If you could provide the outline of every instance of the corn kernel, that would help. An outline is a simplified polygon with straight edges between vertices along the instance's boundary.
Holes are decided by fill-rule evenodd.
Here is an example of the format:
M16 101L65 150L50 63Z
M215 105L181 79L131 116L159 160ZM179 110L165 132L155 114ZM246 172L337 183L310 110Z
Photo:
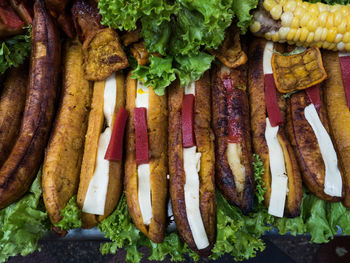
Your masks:
M300 42L305 42L309 34L309 32L304 26L302 29L301 27L300 34L300 39L299 37Z
M346 21L344 18L342 21L338 26L338 32L342 34L344 34L346 31Z
M340 5L336 4L338 5L332 5L329 7L329 11L333 13L338 12L336 11L340 10Z
M318 7L316 6L318 5L311 5L308 10L309 14L311 14L313 16L318 16L320 12Z
M330 43L329 47L327 48L331 50L332 50L336 48L337 44L335 43Z
M290 28L288 27L281 27L279 30L279 36L281 40L286 40L287 38L288 32L289 34Z
M279 35L280 34L276 33L272 35L272 41L274 42L278 42L280 39Z
M321 40L321 36L323 31L323 28L322 27L318 27L315 32L314 41L317 42Z
M295 17L292 19L291 26L291 28L298 29L300 24L299 22L299 18Z
M329 29L333 27L334 25L334 14L332 13L328 13L326 27Z
M349 16L350 12L350 6L349 5L345 5L341 7L341 12L344 17L345 17Z
M343 37L343 34L340 34L338 33L335 38L335 41L333 42L338 43L341 41L342 41Z
M295 42L299 41L301 32L301 31L300 27L299 29L297 29L296 33L293 39L294 43Z
M275 20L279 20L282 14L282 6L278 4L274 6L270 11L270 13L273 19Z
M307 28L310 32L315 32L318 27L319 23L318 25L318 20L314 18L312 18L308 21Z
M339 42L337 45L337 49L340 51L344 50L345 49L345 45L344 42Z
M328 33L328 29L327 28L323 28L323 31L321 37L321 41L325 41Z
M320 12L328 11L328 6L322 3L316 3L317 6Z
M293 45L295 43L292 41L287 41L288 45Z
M297 29L293 28L291 28L288 33L287 36L287 40L289 41L293 41L295 34L296 36Z
M343 42L348 43L350 43L350 32L346 32L343 36Z
M328 11L323 11L325 12L321 12L318 18L320 26L323 27L325 27L327 22L327 18L329 13Z
M285 12L293 12L295 9L297 5L295 1L291 0L292 1L287 1L283 6L284 13Z
M307 26L309 21L310 21L311 15L307 13L305 13L305 14L300 20L300 27L305 27Z
M333 43L335 40L337 33L337 29L334 27L333 27L329 29L327 33L326 41L330 43Z
M295 46L296 45L298 47L303 46L305 44L301 42L296 42Z
M345 44L345 49L348 51L350 51L350 43L346 43L348 44Z
M282 22L281 23L283 27L289 27L291 25L293 18L293 14L290 12L286 12L282 14L281 19Z
M330 45L330 43L326 41L324 43L323 41L322 48L327 49L328 49L328 48Z
M294 16L300 18L298 19L302 19L307 11L302 7L297 7L294 12Z
M318 48L322 48L323 42L318 42L315 44Z
M269 11L276 5L277 5L276 1L274 0L265 0L263 4L264 8L268 11Z
M251 32L254 33L258 32L261 28L261 26L260 22L256 21L254 21L252 25L250 27Z
M269 32L266 32L268 33L264 33L266 34L264 35L266 40L271 40L272 36L273 35Z
M310 32L306 40L307 43L310 43L314 41L315 32L314 34L314 32Z
M349 32L350 32L350 16L348 16L347 18L346 16L347 27L346 31Z

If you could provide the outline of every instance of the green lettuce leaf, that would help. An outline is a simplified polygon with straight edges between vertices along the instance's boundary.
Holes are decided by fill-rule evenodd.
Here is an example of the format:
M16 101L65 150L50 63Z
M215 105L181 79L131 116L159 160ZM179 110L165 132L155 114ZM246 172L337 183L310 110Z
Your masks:
M0 74L3 74L8 68L13 67L17 67L22 64L25 60L30 54L31 50L31 28L28 26L26 34L20 35L15 36L4 40L0 40Z
M248 28L252 22L253 17L250 13L251 10L257 7L258 1L259 0L244 0L246 1L238 0L233 0L233 10L238 20L237 25L241 30L241 31L244 35L246 33Z
M338 230L337 226L339 226L343 235L350 235L350 223L349 225L350 219L350 209L346 208L341 202L336 202L338 203L329 203L328 206L328 211L327 215L329 224L332 230L333 234L337 234Z
M50 228L49 220L42 201L41 196L42 191L41 184L41 172L40 170L28 193L23 198L0 211L0 262L5 262L10 256L14 256L20 254L23 256L28 255L38 249L37 242Z
M64 209L61 210L61 216L63 217L61 221L56 224L55 225L55 226L65 230L70 230L76 228L81 228L82 224L81 217L81 211L78 206L77 204L76 195L74 195L69 201Z
M180 261L184 261L184 255L188 255L195 260L199 259L198 255L193 252L182 242L177 233L172 233L166 236L163 243L159 244L154 243L139 231L133 223L128 211L125 196L123 195L117 206L116 210L107 218L98 225L99 230L104 233L105 237L109 238L113 242L108 242L100 246L100 250L102 254L115 253L118 249L123 247L126 251L126 261L129 262L138 263L142 259L143 255L139 250L141 246L144 246L150 248L150 255L148 259L160 261L164 259L169 254L172 260Z
M188 85L191 81L196 81L202 76L204 72L210 69L212 61L214 60L214 57L204 52L199 52L197 55L178 56L175 57L175 62L174 69L175 67L175 72L180 80L180 86L184 86Z
M132 78L140 80L144 82L146 86L151 86L157 95L161 96L165 94L165 88L171 84L176 78L174 70L172 66L173 58L171 57L158 57L151 55L149 58L150 64L146 66L142 66L138 65L136 69L133 71Z
M305 1L314 3L318 2L322 2L328 4L344 4L342 5L350 4L350 0L307 0Z

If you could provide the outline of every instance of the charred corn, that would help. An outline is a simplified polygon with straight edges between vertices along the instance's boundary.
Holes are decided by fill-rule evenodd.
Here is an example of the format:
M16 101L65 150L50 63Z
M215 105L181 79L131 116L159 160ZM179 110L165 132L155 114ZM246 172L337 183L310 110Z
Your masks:
M254 21L250 28L251 32L257 35L276 42L288 42L288 44L295 44L298 46L315 46L326 49L337 51L350 51L350 5L329 5L321 3L311 3L300 0L261 0L258 9L254 14Z

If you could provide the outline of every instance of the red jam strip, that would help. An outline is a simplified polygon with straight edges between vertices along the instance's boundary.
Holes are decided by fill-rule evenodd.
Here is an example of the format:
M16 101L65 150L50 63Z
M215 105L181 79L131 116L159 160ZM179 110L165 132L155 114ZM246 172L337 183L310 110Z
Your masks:
M104 159L111 161L122 161L124 135L126 123L127 120L129 115L128 111L126 110L122 107L120 107L115 122L114 122L112 134Z
M266 74L264 83L265 85L265 100L268 116L270 122L272 127L278 126L279 125L283 123L283 119L280 111L277 99L276 88L273 76L273 74Z
M146 115L147 109L142 107L141 107L139 108L134 108L134 120L135 134L136 156L136 162L138 165L142 164L149 163L149 153L148 140L147 119Z
M321 106L321 102L320 95L319 85L315 85L305 90L308 98L311 103L314 104L315 107L317 111L319 110Z
M182 143L184 148L195 146L194 124L194 95L192 94L187 94L183 96L182 109Z
M345 93L346 100L348 108L350 108L350 56L343 56L339 58L340 62L341 69L342 73L343 84Z

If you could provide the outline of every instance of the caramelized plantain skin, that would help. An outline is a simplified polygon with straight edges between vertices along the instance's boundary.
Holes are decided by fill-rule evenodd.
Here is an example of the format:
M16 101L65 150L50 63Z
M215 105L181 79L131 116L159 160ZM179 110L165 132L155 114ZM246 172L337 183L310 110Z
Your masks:
M196 145L201 153L201 160L199 176L200 178L200 209L203 222L209 241L209 246L202 250L198 250L194 241L187 218L184 193L184 187L186 180L183 164L182 131L181 111L183 96L183 88L180 88L178 81L169 88L169 98L168 102L169 108L169 131L168 146L170 182L170 194L175 221L179 232L183 240L188 244L191 249L204 256L210 255L216 236L216 217L215 184L214 172L215 164L214 141L214 135L210 127L211 118L210 95L210 81L209 72L206 72L195 84L196 93L194 114L194 129L196 141Z
M69 40L65 43L64 60L63 85L59 108L46 153L43 166L43 174L42 181L44 202L50 219L52 224L58 223L62 218L60 212L67 204L69 200L77 191L79 180L79 176L83 155L85 135L87 126L88 116L91 101L92 89L90 83L83 78L82 62L83 60L82 47L78 40Z
M151 153L150 163L151 177L150 175L151 185L152 217L151 222L148 226L143 223L143 221L138 199L138 178L135 151L136 151L135 140L134 113L137 85L137 80L131 79L131 71L127 77L126 86L126 108L129 112L129 115L126 134L126 154L125 167L124 188L129 212L136 227L155 243L163 243L166 220L167 177L168 169L167 146L167 136L168 138L167 125L168 114L167 107L167 95L161 96L156 95L153 90L149 87L149 106L147 116L148 135L149 145L149 149Z
M242 151L242 157L241 162L244 166L245 170L243 181L243 191L239 191L236 185L234 173L229 165L227 156L228 136L228 107L225 88L222 83L220 68L215 68L212 73L212 105L213 121L212 125L214 130L216 139L215 143L216 155L216 184L230 204L237 206L246 214L253 210L254 196L254 182L252 164L251 138L250 133L249 110L248 96L245 90L247 81L246 68L239 68L236 70L230 70L230 76L236 88L232 91L232 106L234 110L234 114L233 118L237 121L238 125L236 127L241 135L239 143Z
M249 72L248 76L249 98L250 111L253 145L254 152L259 155L264 164L264 174L262 177L267 191L264 198L265 204L268 208L271 195L271 178L269 162L269 152L265 138L266 120L267 115L266 110L265 98L263 64L263 55L266 41L262 39L255 39L251 44L249 50ZM285 214L290 217L294 217L300 215L300 208L302 197L302 183L299 168L292 147L285 134L285 127L281 124L277 136L283 151L288 179L288 187L289 191L286 199ZM278 101L282 114L285 119L285 113L286 103L282 96L278 96Z
M6 78L2 91L0 99L0 168L4 162L5 162L11 151L17 139L21 124L22 117L24 109L26 94L27 85L28 79L28 70L26 66L21 66L19 67L10 69Z
M303 181L311 192L321 199L331 202L337 202L342 200L342 197L336 197L330 196L324 193L325 171L325 167L318 143L317 139L312 128L304 116L304 110L307 105L307 97L304 91L301 91L292 95L289 104L287 118L291 126L286 129L297 158L299 166L301 169ZM328 130L327 120L327 116L325 116L324 105L319 111L320 118L326 129Z
M47 143L54 115L58 79L60 62L60 44L59 33L53 20L50 16L42 0L36 0L34 7L34 16L32 36L32 50L29 77L28 91L20 134L8 158L0 170L0 208L4 208L21 197L27 191L31 184L33 179L37 172L44 156L44 150Z
M103 131L104 115L103 111L104 97L105 81L98 81L100 82L95 82L94 87L91 109L89 116L88 127L86 135L84 152L77 198L77 204L82 209L90 182L94 174L96 163L97 152L100 135ZM123 183L122 179L123 161L111 161L109 164L109 177L105 207L105 215L97 215L85 213L82 213L82 223L83 228L92 228L113 212L121 196ZM123 73L116 73L117 91L116 98L115 115L120 107L125 105L124 78ZM112 121L112 128L114 123Z
M336 52L324 51L323 56L324 65L328 76L323 85L324 93L324 101L327 111L330 129L330 133L333 139L334 145L339 155L340 164L342 168L345 192L345 196L343 202L344 206L350 208L350 112L346 102L341 70L338 55Z

